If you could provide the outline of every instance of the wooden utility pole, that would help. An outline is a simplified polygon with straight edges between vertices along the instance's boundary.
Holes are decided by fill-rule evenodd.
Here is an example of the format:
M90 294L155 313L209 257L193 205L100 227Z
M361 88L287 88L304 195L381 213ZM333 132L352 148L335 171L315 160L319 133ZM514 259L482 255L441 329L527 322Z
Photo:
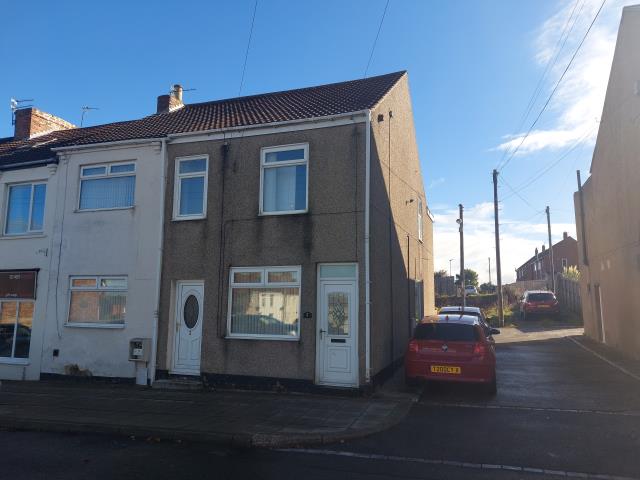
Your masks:
M555 294L555 271L554 264L553 247L551 234L550 217L550 209L548 205L546 208L546 212L548 227L549 250L550 250L551 273L552 279L552 290Z
M463 311L466 307L466 287L465 278L464 255L464 233L463 228L464 224L463 217L463 205L459 203L459 218L456 222L459 224L460 242L460 275L461 285L463 300Z
M500 249L499 226L498 197L498 172L495 168L493 171L494 207L495 234L496 252L496 264L497 286L498 308L498 313L500 326L504 326L503 301L502 289L501 268Z

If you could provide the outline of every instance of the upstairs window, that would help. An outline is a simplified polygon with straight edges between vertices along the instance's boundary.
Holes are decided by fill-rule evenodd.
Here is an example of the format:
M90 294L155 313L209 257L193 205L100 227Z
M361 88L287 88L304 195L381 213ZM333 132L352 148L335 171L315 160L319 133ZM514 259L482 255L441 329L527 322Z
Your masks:
M261 184L260 213L265 215L303 213L308 210L308 144L299 144L287 146L263 148L261 152Z
M34 233L39 233L43 231L44 213L46 190L46 183L27 183L25 184L13 185L9 186L7 198L7 205L4 234L9 235L24 235Z
M197 219L206 217L207 180L208 170L208 158L206 157L193 157L177 159L176 164L176 177L174 185L174 219L179 220Z
M118 163L117 164L97 165L85 166L81 168L79 210L93 210L127 208L134 206L135 186L135 163Z
M418 235L418 239L423 242L423 204L421 199L418 199L417 206L418 210L417 211L417 219Z

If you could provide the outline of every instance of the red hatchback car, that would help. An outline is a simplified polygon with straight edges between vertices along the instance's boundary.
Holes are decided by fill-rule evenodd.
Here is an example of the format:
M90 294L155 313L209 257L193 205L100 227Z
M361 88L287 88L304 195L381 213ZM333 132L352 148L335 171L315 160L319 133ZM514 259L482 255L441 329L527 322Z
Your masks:
M527 315L542 313L551 314L557 314L559 309L559 303L556 298L554 293L549 291L526 291L520 301L520 313L522 320L526 319Z
M484 385L489 392L495 393L497 389L496 382L496 365L495 344L492 335L500 333L499 330L481 324L477 317L465 315L439 315L426 318L415 327L413 338L410 339L405 357L405 374L407 383L412 384L425 380L475 383Z

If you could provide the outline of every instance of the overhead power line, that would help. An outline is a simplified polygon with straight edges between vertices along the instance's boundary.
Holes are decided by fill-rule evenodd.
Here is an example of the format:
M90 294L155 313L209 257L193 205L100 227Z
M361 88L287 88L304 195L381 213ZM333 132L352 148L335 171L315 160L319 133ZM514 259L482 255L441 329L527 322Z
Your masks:
M248 57L252 36L257 8L258 0L255 0L250 29L244 60L243 65L240 84L239 89L238 96L240 96L242 91L245 75L246 68Z
M575 11L580 0L576 1L559 37L553 52L550 55L544 70L528 102L524 112L517 127L514 131L521 131L524 124L537 100L542 88L543 83L549 70L553 68L561 52L564 47L569 36L575 25L586 0L583 0L580 11L576 16L574 21L571 25L571 28L567 31L569 24L574 16ZM496 168L500 165L511 152L512 147L504 150Z
M532 210L537 211L535 207L523 196L512 187L502 174L500 174L499 178L505 186L506 186L516 195L527 205L532 209ZM502 201L506 200L507 199L503 199Z
M364 78L368 77L367 76L368 72L372 59L380 33L382 26L390 1L391 0L387 0L378 28L371 50L370 54L365 70L364 74Z
M583 0L580 9L574 19L574 14L580 0L576 0L572 10L563 28L562 32L554 49L554 53L549 57L548 61L531 98L526 108L525 113L517 130L516 131L520 130L531 112L542 90L544 80L549 72L553 70L565 45L575 26L582 10L584 7L586 0ZM572 19L571 27L569 29L569 25Z
M567 73L585 41L607 0L603 0L599 8L589 26L582 39L574 52L562 74L558 80L542 108L524 136L517 146L511 153L507 159L502 165L498 167L498 170L503 170L512 159L526 140L550 103L558 88Z

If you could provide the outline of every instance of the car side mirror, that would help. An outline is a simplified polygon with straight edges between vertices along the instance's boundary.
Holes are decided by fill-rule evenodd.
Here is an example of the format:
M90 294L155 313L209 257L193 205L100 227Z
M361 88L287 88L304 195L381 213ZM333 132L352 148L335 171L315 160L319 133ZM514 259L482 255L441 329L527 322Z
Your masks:
M490 334L492 335L496 335L501 333L499 329L493 328L490 329Z

